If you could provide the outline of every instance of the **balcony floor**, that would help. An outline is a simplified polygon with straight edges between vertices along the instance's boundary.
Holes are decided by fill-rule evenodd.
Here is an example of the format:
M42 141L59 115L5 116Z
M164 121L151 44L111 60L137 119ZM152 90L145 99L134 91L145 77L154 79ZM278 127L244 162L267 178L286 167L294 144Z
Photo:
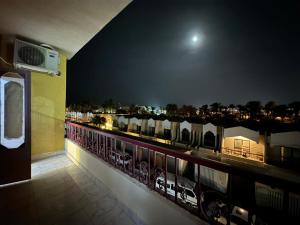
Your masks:
M105 185L88 173L78 167L63 154L55 156L32 163L32 180L3 187L0 190L0 224L11 225L58 225L62 224L83 225L95 225L99 224L108 225L116 224L121 225L144 224L134 213L115 198L115 197Z

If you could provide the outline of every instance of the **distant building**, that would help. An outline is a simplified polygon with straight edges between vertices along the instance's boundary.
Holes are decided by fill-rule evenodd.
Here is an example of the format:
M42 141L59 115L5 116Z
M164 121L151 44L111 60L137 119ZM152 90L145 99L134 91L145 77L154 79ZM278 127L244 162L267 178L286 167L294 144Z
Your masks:
M196 151L208 150L215 152L219 152L225 155L266 163L281 165L291 164L296 165L300 165L300 131L269 134L240 126L226 127L215 125L211 123L207 123L183 120L171 120L161 117L153 116L149 118L145 117L140 118L127 116L121 116L115 115L113 119L113 128L126 132L131 132L151 138L158 138L170 141L172 145Z

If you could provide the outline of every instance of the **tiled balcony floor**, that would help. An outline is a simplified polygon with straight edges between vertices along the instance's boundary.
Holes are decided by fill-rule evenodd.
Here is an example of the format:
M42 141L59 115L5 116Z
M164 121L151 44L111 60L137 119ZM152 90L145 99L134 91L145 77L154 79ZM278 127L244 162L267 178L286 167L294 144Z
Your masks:
M0 224L7 225L59 225L63 224L74 225L98 225L96 224L109 225L116 224L121 225L142 224L141 220L122 204L118 201L103 183L93 177L88 173L78 167L74 164L64 155L57 155L57 156L34 162L32 166L32 170L33 176L31 181L3 187L0 190Z

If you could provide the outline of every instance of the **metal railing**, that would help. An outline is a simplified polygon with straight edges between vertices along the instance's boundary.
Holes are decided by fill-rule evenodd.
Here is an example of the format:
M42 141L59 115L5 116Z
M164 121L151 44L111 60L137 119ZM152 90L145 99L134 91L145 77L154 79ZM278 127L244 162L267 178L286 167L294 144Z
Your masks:
M299 195L300 183L292 183L288 180L270 176L266 173L258 174L257 171L243 168L239 168L219 161L193 156L181 150L175 150L156 145L140 138L135 138L131 136L110 131L105 131L82 125L73 123L66 123L66 135L68 139L74 142L101 160L103 160L132 177L147 185L149 188L158 192L170 200L188 210L188 211L213 224L230 224L230 221L235 219L236 214L234 210L243 207L242 213L247 212L248 217L246 223L250 224L253 218L259 218L272 224L272 221L286 220L292 218L288 211L293 211L293 216L300 216L299 207L290 209L291 205L295 205L300 204L300 198L293 198L293 204L289 203L290 195ZM272 203L267 207L269 214L265 214L267 203L261 206L256 204L255 198L260 197L264 197L265 193L256 193L255 186L259 183L282 190L283 208L280 210L272 208ZM240 192L243 183L247 183L247 193L241 197ZM245 220L245 215L240 215L240 219ZM295 203L295 199L299 199L299 203Z
M250 159L262 162L264 161L264 156L261 154L251 153L249 149L245 150L241 149L234 149L226 148L222 148L222 153L228 154L234 156L236 156L242 158Z

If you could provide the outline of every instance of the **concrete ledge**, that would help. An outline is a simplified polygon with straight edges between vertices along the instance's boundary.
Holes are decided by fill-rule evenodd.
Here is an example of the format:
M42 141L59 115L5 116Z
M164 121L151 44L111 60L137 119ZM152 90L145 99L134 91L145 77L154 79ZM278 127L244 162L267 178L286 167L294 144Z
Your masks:
M147 187L129 176L116 169L102 160L97 159L95 156L84 150L79 146L66 138L65 143L65 147L67 155L75 164L82 166L93 175L104 183L120 201L137 215L145 224L166 225L170 224L171 225L185 225L208 224L185 210L161 196L157 193L148 189Z

